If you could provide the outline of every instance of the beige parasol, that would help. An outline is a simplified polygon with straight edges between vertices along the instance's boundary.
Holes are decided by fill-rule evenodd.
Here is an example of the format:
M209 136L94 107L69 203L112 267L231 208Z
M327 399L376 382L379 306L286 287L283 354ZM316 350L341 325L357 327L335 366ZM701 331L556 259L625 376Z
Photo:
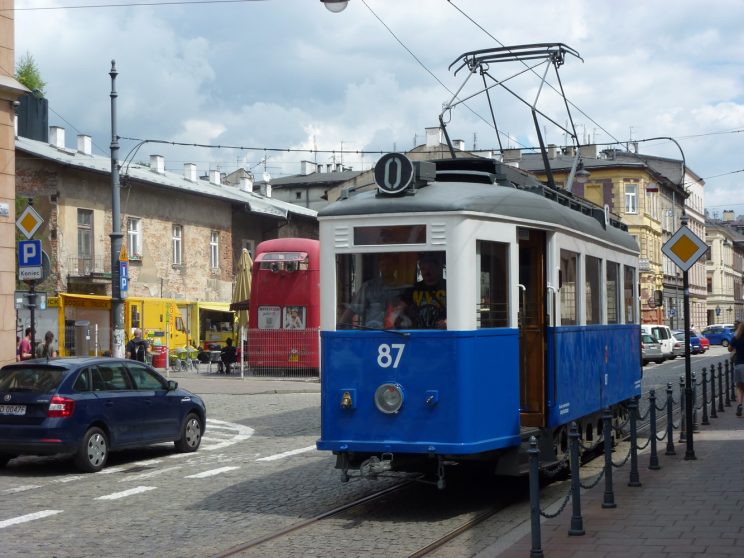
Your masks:
M252 271L253 262L247 249L244 248L238 261L231 305L230 309L237 312L236 317L239 326L240 336L240 360L241 378L244 374L245 348L245 333L248 326L248 310L250 302Z

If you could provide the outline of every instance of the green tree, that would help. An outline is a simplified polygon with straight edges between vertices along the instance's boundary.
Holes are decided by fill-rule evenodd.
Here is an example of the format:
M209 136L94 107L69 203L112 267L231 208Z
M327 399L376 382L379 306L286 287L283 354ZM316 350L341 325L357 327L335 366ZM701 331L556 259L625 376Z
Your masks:
M19 59L16 69L16 79L23 85L32 91L37 97L44 97L45 93L46 82L42 80L40 72L32 55L28 52Z

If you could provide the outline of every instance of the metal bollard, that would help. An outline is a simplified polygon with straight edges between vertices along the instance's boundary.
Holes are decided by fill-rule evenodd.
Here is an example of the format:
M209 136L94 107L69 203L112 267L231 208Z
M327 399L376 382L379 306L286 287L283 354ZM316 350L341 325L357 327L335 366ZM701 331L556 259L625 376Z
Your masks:
M637 421L638 401L634 397L628 404L630 411L630 438L631 448L630 461L631 465L628 486L633 487L638 487L642 485L639 479L637 447Z
M654 470L660 469L657 450L657 433L656 404L656 397L655 390L651 388L649 395L649 409L650 417L649 421L650 441L650 459L648 468Z
M729 378L729 361L728 358L725 362L725 371L724 375L725 381L725 405L730 408L731 404L730 389Z
M702 367L702 398L703 402L702 407L702 418L701 425L709 425L708 407L707 388L707 372L706 367Z
M711 405L710 418L718 418L716 408L716 390L715 369L715 365L711 365Z
M666 405L667 413L667 443L665 455L676 455L673 440L674 433L673 432L674 425L673 424L673 391L671 382L668 382L667 387L667 401Z
M604 454L605 458L605 490L602 504L602 508L615 508L612 474L612 413L610 409L606 408L603 415Z
M687 437L686 434L687 429L686 426L686 407L685 384L685 378L681 375L679 380L680 392L680 429L679 442L685 442Z
M539 457L540 453L537 447L537 441L535 436L531 436L529 440L529 447L528 451L530 472L529 477L530 505L531 518L532 544L530 555L531 558L543 558L544 554L541 548L540 515L539 476Z
M577 428L576 422L572 422L569 431L569 443L571 476L572 508L571 525L568 534L571 536L583 536L585 533L583 526L583 520L581 510L580 489L581 491L580 480L579 443L579 434Z
M695 372L691 372L692 396L692 424L693 432L699 432L697 416L697 387L696 376Z
M723 392L722 369L722 364L718 362L718 395L719 399L718 404L718 412L725 412L723 400Z

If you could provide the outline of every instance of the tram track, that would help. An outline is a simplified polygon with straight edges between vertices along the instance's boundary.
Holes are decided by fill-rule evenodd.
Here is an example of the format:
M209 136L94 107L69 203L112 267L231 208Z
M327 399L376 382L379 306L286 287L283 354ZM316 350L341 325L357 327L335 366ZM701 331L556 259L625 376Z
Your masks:
M357 499L312 517L306 520L294 523L276 531L240 544L214 556L213 558L227 558L240 555L249 550L279 539L300 530L305 529L317 523L329 518L333 517L357 507L366 505L385 496L400 490L414 482L413 480L407 480L398 484L391 486L379 491Z

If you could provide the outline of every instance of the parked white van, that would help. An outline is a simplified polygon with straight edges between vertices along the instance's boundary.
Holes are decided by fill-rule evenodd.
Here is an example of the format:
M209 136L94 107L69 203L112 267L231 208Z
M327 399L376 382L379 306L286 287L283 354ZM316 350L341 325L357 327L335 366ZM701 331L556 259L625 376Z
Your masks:
M674 344L676 340L668 326L660 324L641 324L641 332L645 334L649 334L658 339L661 345L663 355L665 359L671 359L675 358L674 351Z

